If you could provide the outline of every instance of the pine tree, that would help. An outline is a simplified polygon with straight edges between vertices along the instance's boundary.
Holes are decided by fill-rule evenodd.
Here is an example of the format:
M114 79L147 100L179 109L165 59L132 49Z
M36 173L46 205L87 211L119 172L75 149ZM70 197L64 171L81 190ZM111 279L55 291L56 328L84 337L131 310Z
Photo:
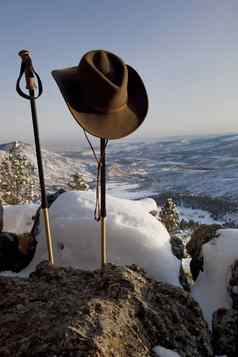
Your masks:
M179 217L176 206L175 202L170 198L168 198L165 203L160 213L160 218L161 222L165 225L169 233L171 234L175 233L179 226L180 220L179 222Z
M88 190L89 186L85 181L82 175L78 174L79 173L75 173L70 176L70 182L69 180L68 185L71 190L75 190L82 191Z
M0 163L0 202L3 204L11 204L28 203L38 198L39 196L38 181L34 173L34 167L24 154L18 149L17 145L13 145L11 149L6 153L4 157Z

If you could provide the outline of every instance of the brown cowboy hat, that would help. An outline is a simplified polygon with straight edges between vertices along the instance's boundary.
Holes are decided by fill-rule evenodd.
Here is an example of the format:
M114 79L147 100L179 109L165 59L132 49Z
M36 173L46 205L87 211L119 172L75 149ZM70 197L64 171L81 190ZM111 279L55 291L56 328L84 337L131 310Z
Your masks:
M131 67L127 65L116 55L107 51L101 50L95 50L87 53L83 56L78 66L59 70L52 71L52 74L75 120L89 133L100 138L117 139L127 136L138 128L145 119L148 109L148 97L142 80L136 71Z

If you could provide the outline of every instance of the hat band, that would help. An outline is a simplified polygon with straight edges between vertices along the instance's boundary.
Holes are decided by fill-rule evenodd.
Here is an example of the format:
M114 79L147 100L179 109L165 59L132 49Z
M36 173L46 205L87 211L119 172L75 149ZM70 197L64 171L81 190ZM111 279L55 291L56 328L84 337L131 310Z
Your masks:
M127 103L126 103L121 106L113 109L109 109L95 106L93 106L93 110L94 109L101 113L107 114L116 113L114 112L119 112L124 109L127 105Z

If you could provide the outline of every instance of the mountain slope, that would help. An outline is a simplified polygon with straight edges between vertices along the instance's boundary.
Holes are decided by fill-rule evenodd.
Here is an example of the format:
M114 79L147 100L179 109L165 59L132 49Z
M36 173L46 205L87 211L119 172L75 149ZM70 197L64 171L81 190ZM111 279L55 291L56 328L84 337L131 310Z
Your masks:
M61 187L63 188L67 187L70 175L74 173L80 173L84 178L88 182L92 180L92 176L87 169L87 166L79 159L75 159L64 156L60 154L48 151L49 150L42 149L42 157L44 169L45 178L46 186L49 190L54 190ZM1 144L0 147L0 160L4 157L5 153L11 149L15 145L19 151L32 163L35 168L35 173L37 176L37 163L34 146L26 143L18 142L9 142L11 143Z

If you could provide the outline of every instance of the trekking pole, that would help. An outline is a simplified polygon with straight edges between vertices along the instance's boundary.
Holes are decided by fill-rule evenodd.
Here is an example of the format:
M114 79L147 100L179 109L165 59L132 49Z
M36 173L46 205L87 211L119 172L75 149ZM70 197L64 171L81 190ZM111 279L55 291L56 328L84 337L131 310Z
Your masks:
M100 168L101 172L100 176L101 180L100 184L101 190L100 199L101 197L101 205L100 203L101 209L100 215L101 227L101 268L103 268L107 262L107 248L106 241L107 237L106 226L106 156L105 158L106 152L106 140L102 138L100 140L100 148L101 164Z
M19 95L26 99L30 100L32 119L34 135L35 142L35 146L37 161L41 193L41 202L44 219L46 236L47 240L48 254L48 259L50 264L54 264L53 250L52 245L52 240L49 221L48 206L45 185L43 167L42 162L40 142L36 108L35 99L39 98L43 90L41 81L39 75L35 71L33 67L29 51L27 50L21 50L18 54L22 60L20 72L16 85L16 89ZM20 87L20 82L23 75L25 73L26 87L29 91L29 95L23 92ZM35 97L35 90L38 86L38 95ZM35 81L35 76L37 79L38 85L37 85Z

